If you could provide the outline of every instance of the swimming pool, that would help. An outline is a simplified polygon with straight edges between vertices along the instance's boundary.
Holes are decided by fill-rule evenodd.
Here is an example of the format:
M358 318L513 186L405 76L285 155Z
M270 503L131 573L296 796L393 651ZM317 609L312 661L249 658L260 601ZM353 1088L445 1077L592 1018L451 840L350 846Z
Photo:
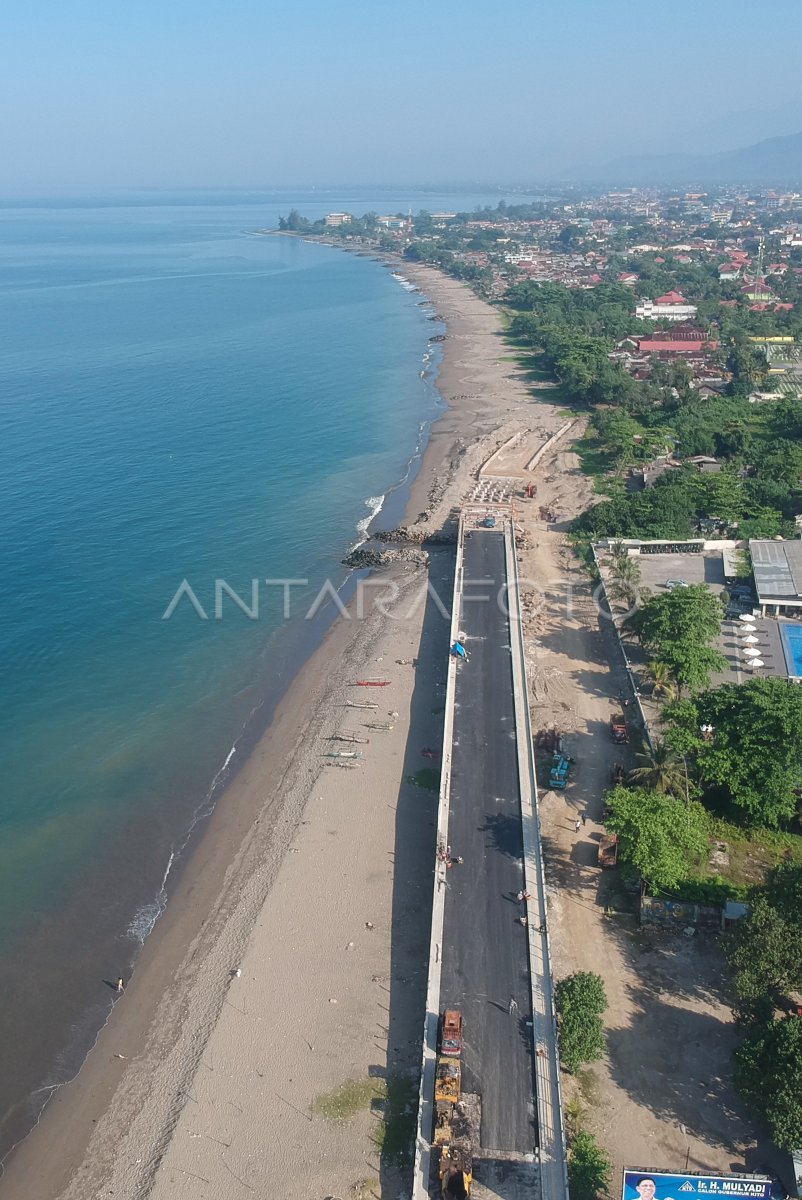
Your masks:
M779 623L788 675L792 677L802 677L802 624Z

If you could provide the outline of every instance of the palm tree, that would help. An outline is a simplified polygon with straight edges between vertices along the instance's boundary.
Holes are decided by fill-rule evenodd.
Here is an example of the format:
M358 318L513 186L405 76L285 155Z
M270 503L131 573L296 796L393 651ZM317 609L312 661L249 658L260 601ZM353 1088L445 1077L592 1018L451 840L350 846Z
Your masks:
M630 607L634 607L639 597L638 585L641 578L641 567L635 558L628 556L626 549L620 546L614 546L611 553L610 578L606 588L607 594L611 599L624 602Z
M686 796L688 787L687 768L683 760L671 746L663 740L656 740L652 748L636 755L638 765L630 773L630 780L639 786L663 795Z
M661 662L652 662L648 668L652 683L652 694L661 696L669 702L677 698L678 691L668 666Z

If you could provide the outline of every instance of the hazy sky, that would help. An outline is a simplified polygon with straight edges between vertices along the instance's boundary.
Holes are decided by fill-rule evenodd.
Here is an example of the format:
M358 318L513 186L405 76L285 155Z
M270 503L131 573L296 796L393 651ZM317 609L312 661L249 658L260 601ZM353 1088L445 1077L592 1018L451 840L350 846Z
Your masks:
M91 0L3 0L0 22L0 194L36 189L144 186L211 186L535 180L577 163L639 152L715 150L802 128L800 0L673 0L669 5L632 0L397 0Z

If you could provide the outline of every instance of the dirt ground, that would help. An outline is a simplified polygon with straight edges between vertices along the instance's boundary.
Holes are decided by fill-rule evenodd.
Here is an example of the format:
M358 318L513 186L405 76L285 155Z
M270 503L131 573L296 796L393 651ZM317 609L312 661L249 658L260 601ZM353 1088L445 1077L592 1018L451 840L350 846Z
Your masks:
M639 930L635 914L636 897L624 890L617 871L601 871L597 864L602 798L614 764L633 752L610 742L608 721L625 693L626 679L622 658L609 620L598 611L587 574L566 544L565 529L570 518L592 502L592 482L581 474L579 460L568 447L543 466L537 501L523 505L518 517L527 534L520 564L529 613L525 620L533 729L558 727L577 762L565 793L541 790L541 815L549 894L550 928L554 975L558 979L576 970L592 970L604 978L609 1004L606 1016L607 1058L564 1082L567 1105L582 1108L584 1121L614 1161L613 1195L623 1166L694 1171L765 1171L782 1174L788 1165L769 1143L760 1145L731 1084L730 1054L738 1038L728 1005L721 952L716 938ZM536 519L539 504L552 504L558 519L550 528ZM584 813L587 822L575 833L575 820Z

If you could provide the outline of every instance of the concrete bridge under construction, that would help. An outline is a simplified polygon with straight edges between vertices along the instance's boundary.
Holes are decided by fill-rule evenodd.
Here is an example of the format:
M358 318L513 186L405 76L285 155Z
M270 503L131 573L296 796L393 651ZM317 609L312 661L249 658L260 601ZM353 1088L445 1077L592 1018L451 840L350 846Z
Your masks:
M463 1013L462 1094L479 1098L480 1123L474 1141L474 1200L512 1200L540 1195L545 1200L567 1200L564 1139L549 952L546 903L537 814L537 794L528 706L513 520L509 507L499 505L489 522L486 509L466 508L460 521L450 642L460 641L468 656L450 659L446 704L428 993L414 1187L415 1200L439 1194L438 1151L431 1148L438 1019L444 1008L457 1008ZM521 903L516 897L523 891L531 898Z

